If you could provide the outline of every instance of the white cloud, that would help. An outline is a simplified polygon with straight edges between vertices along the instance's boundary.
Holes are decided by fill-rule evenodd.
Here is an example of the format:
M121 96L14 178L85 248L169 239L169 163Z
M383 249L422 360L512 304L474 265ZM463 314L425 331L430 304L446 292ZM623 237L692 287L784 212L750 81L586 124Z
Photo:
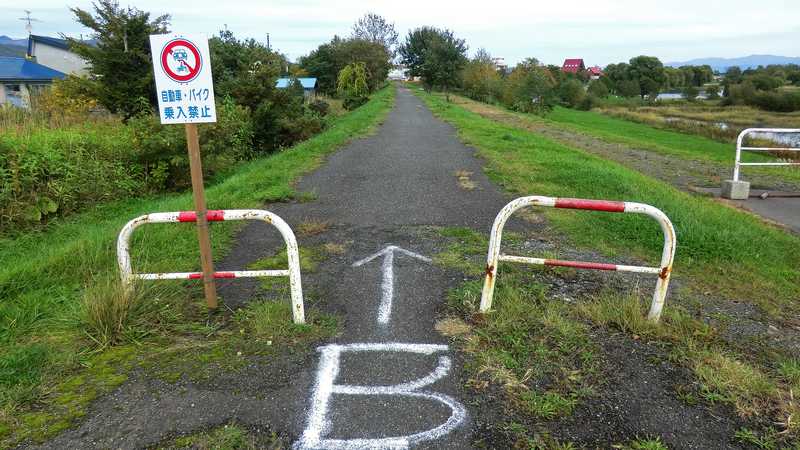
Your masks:
M130 4L156 14L170 13L174 30L214 33L226 24L236 35L264 40L269 32L272 45L294 58L306 53L335 34L347 35L352 23L367 11L373 11L395 22L401 35L416 26L429 25L449 28L465 39L473 50L482 47L513 62L531 55L553 64L568 56L581 56L593 63L603 64L626 59L639 54L653 54L665 60L686 59L704 56L741 56L753 53L767 53L797 56L800 48L800 30L795 19L800 15L800 0L760 0L757 5L745 0L707 1L669 0L575 0L568 2L516 1L480 1L382 0L366 2L351 0L324 1L312 0L273 0L266 2L238 0L194 0L187 9L166 8L163 0L139 0ZM35 33L55 35L61 31L70 34L87 33L73 21L62 0L28 0L24 6L44 21L35 25ZM24 35L24 23L15 19L24 15L21 8L0 5L0 33L18 37ZM91 7L90 1L80 0L69 4L86 9Z

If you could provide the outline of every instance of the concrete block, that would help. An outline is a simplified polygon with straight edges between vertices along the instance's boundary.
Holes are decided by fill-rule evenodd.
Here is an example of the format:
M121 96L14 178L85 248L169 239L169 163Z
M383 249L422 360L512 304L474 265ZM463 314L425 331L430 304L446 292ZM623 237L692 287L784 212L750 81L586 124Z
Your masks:
M749 198L750 184L749 182L743 181L725 180L722 184L721 197L736 200L745 200Z

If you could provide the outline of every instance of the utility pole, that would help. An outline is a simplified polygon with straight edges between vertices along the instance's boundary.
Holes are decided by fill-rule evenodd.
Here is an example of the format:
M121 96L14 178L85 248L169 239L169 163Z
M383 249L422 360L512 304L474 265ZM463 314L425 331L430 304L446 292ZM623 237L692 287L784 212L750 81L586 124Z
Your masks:
M267 47L268 51L271 51L270 42L270 34L268 33L266 33L267 39Z

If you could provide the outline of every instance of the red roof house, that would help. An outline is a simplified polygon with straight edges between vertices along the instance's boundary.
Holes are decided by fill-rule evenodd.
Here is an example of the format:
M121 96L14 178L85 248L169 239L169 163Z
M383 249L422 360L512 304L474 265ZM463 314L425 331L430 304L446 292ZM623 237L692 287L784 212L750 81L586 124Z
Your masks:
M586 69L583 59L577 58L575 59L566 59L562 67L562 71L568 73L577 73L582 71Z
M594 76L599 77L603 75L602 69L598 66L595 66L591 67L587 70L589 71L591 76Z

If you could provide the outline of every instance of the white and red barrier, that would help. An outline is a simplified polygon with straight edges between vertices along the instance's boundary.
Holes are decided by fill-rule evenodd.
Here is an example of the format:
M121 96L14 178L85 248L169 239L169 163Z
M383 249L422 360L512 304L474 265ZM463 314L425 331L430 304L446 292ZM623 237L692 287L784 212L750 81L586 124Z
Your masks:
M741 161L743 151L758 152L800 152L800 148L788 146L760 147L747 147L743 146L744 139L747 135L756 134L800 134L800 129L780 128L747 128L740 132L737 138L734 169L733 176L733 181L739 181L740 169L743 166L799 166L800 162L796 161L750 162L746 163Z
M260 220L275 226L281 234L286 244L288 264L288 270L214 271L214 279L223 279L253 277L274 277L289 276L293 316L294 323L304 323L304 310L298 245L294 233L285 221L278 216L268 211L262 210L209 210L206 215L208 222L223 221L250 220ZM133 273L131 266L130 249L130 239L136 228L147 223L175 223L182 222L191 223L196 222L196 213L192 211L153 213L137 217L126 224L119 234L117 244L118 262L123 284L128 286L135 280L202 279L203 272L155 273Z
M658 322L664 304L673 264L676 245L675 233L671 221L663 212L652 206L640 203L532 196L515 199L509 203L500 211L493 224L490 240L485 279L480 306L480 312L487 312L491 307L498 269L498 263L501 261L584 269L618 271L654 274L658 276L648 318ZM503 229L507 220L516 210L528 206L536 206L621 213L645 214L658 221L664 234L664 244L660 266L656 267L622 265L603 263L534 258L501 254L500 249Z

